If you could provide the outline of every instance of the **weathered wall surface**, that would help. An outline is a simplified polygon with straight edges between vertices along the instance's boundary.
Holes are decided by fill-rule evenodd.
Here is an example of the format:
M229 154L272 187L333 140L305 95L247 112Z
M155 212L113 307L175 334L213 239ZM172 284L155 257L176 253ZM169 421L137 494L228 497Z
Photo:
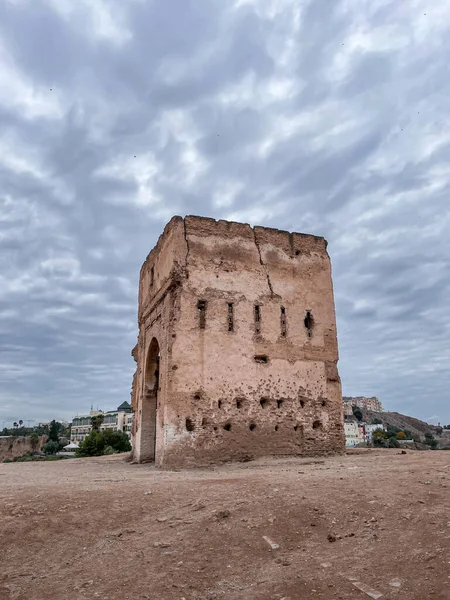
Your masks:
M344 447L341 388L336 366L338 355L330 263L323 238L228 222L195 217L173 218L165 230L170 233L157 243L167 251L164 262L153 249L144 265L140 289L140 327L135 384L136 410L142 412L148 351L152 337L158 340L160 351L156 452L156 464L167 466L208 463L250 456L273 454L320 454L342 451ZM164 263L164 277L157 280L153 294L148 289L150 268ZM138 430L135 447L141 444Z
M39 450L45 441L46 437L42 435L38 445L34 450L30 443L30 438L28 437L10 436L12 437L6 437L0 438L0 462L6 458L10 458L10 459L21 456L27 452L33 452Z

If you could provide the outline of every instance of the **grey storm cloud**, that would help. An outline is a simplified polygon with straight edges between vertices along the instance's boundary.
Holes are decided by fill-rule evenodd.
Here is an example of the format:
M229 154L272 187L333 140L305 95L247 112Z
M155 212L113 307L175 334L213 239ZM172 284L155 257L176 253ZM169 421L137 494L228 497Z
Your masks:
M140 265L172 214L198 214L323 235L328 239L333 268L343 390L346 395L378 395L387 408L449 424L449 350L450 213L448 209L450 142L449 81L446 62L450 49L450 6L443 0L428 3L423 0L165 0L0 0L0 421L62 419L96 406L110 410L129 397L134 364L129 352L136 342L137 287Z

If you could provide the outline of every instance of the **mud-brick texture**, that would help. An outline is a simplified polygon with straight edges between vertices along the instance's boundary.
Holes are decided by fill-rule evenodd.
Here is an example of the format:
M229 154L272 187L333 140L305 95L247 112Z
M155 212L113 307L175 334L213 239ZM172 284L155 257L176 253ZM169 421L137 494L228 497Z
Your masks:
M132 389L132 404L135 412L134 457L136 461L155 460L158 467L194 466L268 455L317 455L343 452L344 442L341 387L337 366L338 350L331 270L326 241L321 237L190 216L184 219L176 216L170 221L142 267L139 292L139 340L132 353L137 363Z

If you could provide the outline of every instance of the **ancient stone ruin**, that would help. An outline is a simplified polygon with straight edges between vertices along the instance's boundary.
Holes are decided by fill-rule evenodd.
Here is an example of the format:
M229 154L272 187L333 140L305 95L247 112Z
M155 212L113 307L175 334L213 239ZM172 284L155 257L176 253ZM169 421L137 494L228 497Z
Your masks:
M140 462L155 461L156 465L166 467L198 465L270 455L315 455L342 452L344 445L341 386L337 368L338 352L330 260L324 238L245 224L190 216L172 218L142 267L140 276L138 317L139 331L138 342L132 353L137 363L132 389L132 407L135 412L133 439L134 460Z

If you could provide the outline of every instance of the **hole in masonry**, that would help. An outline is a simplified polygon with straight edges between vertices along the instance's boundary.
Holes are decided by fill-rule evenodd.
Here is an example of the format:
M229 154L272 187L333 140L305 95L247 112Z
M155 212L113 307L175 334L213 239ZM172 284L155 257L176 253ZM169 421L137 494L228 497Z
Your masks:
M225 429L223 430L230 431L231 429L231 425L232 424L228 423L226 424L225 424L223 428Z
M322 424L319 420L315 420L313 423L313 429L317 429L322 428Z
M220 409L222 406L222 401L220 400L218 400L218 408Z
M208 425L208 421L207 418L203 418L201 424L202 427L206 427Z
M187 431L192 432L195 430L195 426L193 422L190 418L186 418L185 422L186 428Z
M281 408L283 404L283 400L277 400L277 408L279 409Z
M214 426L213 430L214 428L214 431L217 431L218 427L217 429L217 426Z
M249 426L249 430L252 431L254 431L256 427L257 426L253 423L252 422Z
M238 398L236 400L236 407L237 409L241 409L243 404L243 400Z
M279 427L278 425L279 424L275 425L274 430L277 431L278 431Z
M265 408L266 407L268 403L268 399L266 398L261 398L260 400L260 404L262 408Z
M302 407L303 409L305 405L305 401L301 399L300 402L301 409Z
M254 357L254 361L261 364L267 364L269 360L268 356L266 355L255 355Z
M197 401L201 399L200 393L199 395L198 393L194 395L194 400L196 400Z
M297 431L299 427L299 426L297 423L296 426L295 424L293 428L295 432L296 431Z
M321 402L322 407L326 407L327 403L326 400L322 400L322 404Z

